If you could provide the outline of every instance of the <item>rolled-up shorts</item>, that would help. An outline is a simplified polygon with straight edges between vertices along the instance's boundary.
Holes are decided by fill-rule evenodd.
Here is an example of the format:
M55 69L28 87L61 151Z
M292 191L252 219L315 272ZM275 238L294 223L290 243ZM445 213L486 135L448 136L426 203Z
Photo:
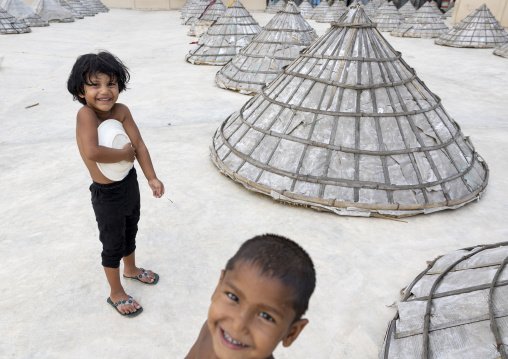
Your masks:
M138 182L135 168L132 168L128 175L121 181L108 184L101 184L94 182L90 187L92 204L94 211L100 234L99 238L103 246L103 250L101 254L103 267L118 268L122 257L126 257L134 252L136 248L135 240L138 229L138 223L140 216L140 198Z

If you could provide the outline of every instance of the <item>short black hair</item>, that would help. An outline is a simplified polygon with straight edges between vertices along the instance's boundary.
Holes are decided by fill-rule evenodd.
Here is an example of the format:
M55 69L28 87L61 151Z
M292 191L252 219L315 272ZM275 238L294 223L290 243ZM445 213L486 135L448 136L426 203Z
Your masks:
M315 288L316 282L316 276L313 263L307 252L297 243L283 236L272 234L263 234L252 238L243 243L234 256L227 262L225 270L234 270L236 263L248 263L259 268L262 275L266 275L281 280L293 293L293 308L296 314L294 321L299 320L308 308L309 300Z
M84 95L84 88L85 84L90 85L87 81L92 76L102 74L109 76L112 81L117 81L120 93L126 89L126 86L130 79L130 75L127 67L114 55L106 51L102 51L96 54L92 53L79 56L76 61L71 71L67 84L68 91L73 95L73 99L79 101L81 104L86 105L86 100L79 95Z

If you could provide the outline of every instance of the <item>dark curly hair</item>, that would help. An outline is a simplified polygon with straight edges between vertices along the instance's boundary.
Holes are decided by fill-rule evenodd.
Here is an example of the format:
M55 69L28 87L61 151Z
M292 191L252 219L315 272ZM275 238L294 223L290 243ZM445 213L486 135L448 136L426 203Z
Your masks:
M84 95L84 85L92 85L87 82L91 76L102 74L109 76L112 81L116 81L118 84L119 92L126 90L126 86L130 79L130 75L127 67L114 55L106 51L102 51L97 54L90 53L78 57L72 69L67 82L67 90L73 95L73 99L79 101L81 104L86 105L86 100L79 95Z
M316 276L313 263L307 252L297 243L283 236L272 234L264 234L255 237L244 242L234 256L227 262L225 270L233 270L237 264L241 264L248 263L260 269L262 275L266 275L281 280L284 285L291 289L293 296L293 308L296 314L294 321L299 320L308 308L308 304L316 284Z

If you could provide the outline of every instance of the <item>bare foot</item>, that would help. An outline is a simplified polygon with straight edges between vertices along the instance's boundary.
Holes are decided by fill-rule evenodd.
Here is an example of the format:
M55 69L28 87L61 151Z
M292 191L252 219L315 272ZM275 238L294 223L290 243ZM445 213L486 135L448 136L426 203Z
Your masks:
M135 267L135 269L130 271L128 271L125 267L123 275L126 277L135 277L143 274L144 273L142 269L141 268ZM151 270L147 270L148 276L141 276L139 279L140 281L148 283L152 283L155 279L155 275L154 274Z
M111 301L114 303L125 300L126 301L125 305L115 307L123 314L127 314L135 312L139 309L141 309L141 306L133 299L132 298L133 304L129 304L127 303L130 299L130 297L123 291L119 293L111 293L110 296Z

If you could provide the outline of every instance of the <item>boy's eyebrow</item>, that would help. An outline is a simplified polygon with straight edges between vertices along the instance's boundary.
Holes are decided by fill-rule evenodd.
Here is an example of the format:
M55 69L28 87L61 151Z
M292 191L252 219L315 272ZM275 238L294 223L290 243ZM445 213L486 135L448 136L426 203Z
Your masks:
M265 304L266 303L262 303L262 306L266 308L270 311L274 313L281 318L283 318L284 317L282 313L280 311L273 307ZM231 289L237 293L238 293L243 296L244 296L242 291L241 291L235 286L231 283L227 281L225 281L224 285L231 287Z

